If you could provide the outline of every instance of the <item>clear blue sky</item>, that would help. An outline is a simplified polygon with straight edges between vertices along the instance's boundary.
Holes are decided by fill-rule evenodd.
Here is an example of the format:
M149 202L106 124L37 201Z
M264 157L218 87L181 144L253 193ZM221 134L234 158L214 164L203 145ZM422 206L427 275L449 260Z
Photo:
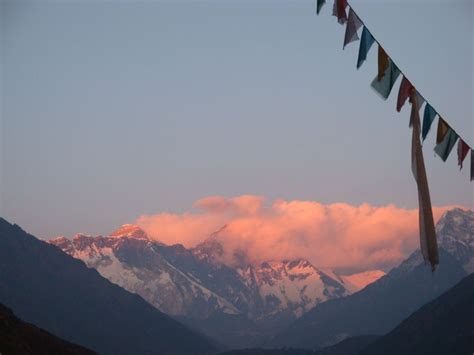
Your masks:
M2 164L0 214L41 237L79 232L106 233L144 213L187 211L195 200L210 195L236 196L249 193L274 198L314 200L325 203L335 202L389 204L412 208L417 206L417 194L410 167L409 105L398 114L394 108L399 82L386 103L369 88L376 71L376 46L372 48L367 62L356 71L358 41L342 50L344 30L331 15L332 0L324 8L319 18L315 14L315 1L111 1L1 1L2 126L1 149ZM473 1L353 0L352 4L394 61L453 127L473 146ZM423 148L434 205L459 204L473 207L473 186L466 171L459 173L454 152L445 164L433 154L436 125Z

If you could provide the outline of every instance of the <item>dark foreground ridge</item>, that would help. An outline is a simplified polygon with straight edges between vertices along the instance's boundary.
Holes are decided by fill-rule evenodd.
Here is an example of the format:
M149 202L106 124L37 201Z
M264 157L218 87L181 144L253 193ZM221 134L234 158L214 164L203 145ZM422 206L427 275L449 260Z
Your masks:
M222 353L219 355L319 355L315 352L310 350L298 349L291 349L293 348L285 349L268 349L256 348L254 349L248 349L234 350Z
M73 355L93 355L97 353L83 347L63 340L31 324L24 322L16 317L10 309L0 304L0 354L5 355L19 354L26 355L48 355L52 354Z
M422 307L402 322L396 328L367 347L360 355L396 355L400 354L413 355L442 355L446 354L457 355L472 355L474 351L474 274L470 274L451 289L436 299Z
M337 344L317 351L304 349L291 348L275 349L265 349L261 348L249 349L235 350L222 353L221 355L358 355L360 351L368 345L374 342L379 336L367 335L365 336L359 336L346 339Z

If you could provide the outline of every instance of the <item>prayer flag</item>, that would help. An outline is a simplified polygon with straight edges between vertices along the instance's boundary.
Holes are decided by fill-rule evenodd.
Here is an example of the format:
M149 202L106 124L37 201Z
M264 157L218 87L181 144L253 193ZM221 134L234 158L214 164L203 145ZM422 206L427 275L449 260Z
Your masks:
M471 149L471 175L470 179L471 181L474 180L474 150Z
M348 44L359 39L357 32L360 27L362 26L362 22L361 21L352 9L351 7L349 10L349 14L347 22L343 48Z
M407 99L410 95L412 89L415 89L405 76L403 76L400 86L398 95L397 104L397 111L400 112L403 106Z
M386 69L388 68L390 59L382 47L379 44L378 49L378 81L381 81L385 74Z
M437 134L436 143L437 145L441 143L443 140L449 129L449 127L445 121L440 116L438 122Z
M458 136L455 131L448 127L448 130L443 139L440 143L435 146L435 152L440 156L443 161L446 161L456 142L458 138Z
M400 74L398 67L389 59L389 64L383 76L382 80L378 81L378 76L375 77L371 84L372 88L382 96L382 98L386 99L388 98L393 87L397 79Z
M363 28L360 44L358 58L357 65L357 69L359 69L363 62L366 60L368 51L369 51L375 40L365 26Z
M319 16L320 11L322 7L325 3L327 1L323 0L317 0L317 7L316 12Z
M333 10L333 15L337 17L340 24L344 24L347 20L346 8L347 6L347 0L336 0L334 1Z
M425 106L423 121L422 138L424 141L436 116L436 112L428 102Z
M425 100L421 94L417 91L416 90L417 100L416 100L417 105L417 109L420 110L425 101Z
M464 141L464 140L460 138L458 144L457 152L458 154L458 164L460 168L461 171L463 163L463 162L468 153L470 148L469 147Z

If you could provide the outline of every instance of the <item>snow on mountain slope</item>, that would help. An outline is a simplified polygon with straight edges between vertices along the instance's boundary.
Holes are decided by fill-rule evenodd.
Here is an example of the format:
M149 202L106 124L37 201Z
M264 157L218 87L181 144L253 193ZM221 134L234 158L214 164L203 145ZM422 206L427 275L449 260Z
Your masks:
M448 251L453 256L462 263L464 269L469 273L474 272L474 211L470 210L463 210L459 208L455 208L445 213L438 222L436 226L439 244L442 248Z
M139 226L131 224L125 224L121 226L121 227L110 234L111 237L129 237L137 239L148 239L148 237L145 231L140 228Z
M172 315L184 315L192 317L208 317L216 313L233 314L244 314L252 319L259 320L283 315L287 318L297 318L321 302L350 294L349 289L343 285L343 281L319 270L304 259L266 262L256 266L247 263L245 255L238 256L243 266L233 268L225 265L221 261L223 246L212 236L191 250L179 245L169 246L149 240L145 232L135 225L124 225L107 237L78 234L71 240L61 237L49 241L70 255L85 262L87 266L94 268L103 276L127 290L138 294L160 310Z
M242 344L242 338L266 336L305 314L325 301L343 297L361 290L384 275L383 271L375 270L349 275L339 275L330 270L319 269L305 259L267 261L257 265L250 263L246 255L240 251L233 254L235 262L232 267L225 263L225 250L218 237L219 233L225 226L194 248L188 249L181 244L167 245L149 239L145 232L135 225L124 225L107 237L95 237L79 234L72 239L61 237L49 241L70 255L82 260L111 281L130 291L138 294L157 308L169 314L193 320L192 324L208 324L210 330L208 335L219 337L220 331L232 336L237 343ZM461 263L467 272L474 271L474 212L455 209L446 213L437 224L438 244ZM420 252L415 252L392 273L392 278L407 274L423 262ZM249 333L235 333L235 319L254 326L248 326ZM263 333L258 336L256 329Z
M85 262L88 267L94 268L107 279L131 292L139 294L150 303L159 309L171 315L183 315L204 316L216 311L220 311L227 314L236 314L240 312L231 303L203 286L200 281L176 268L160 255L156 244L144 238L130 238L128 233L120 237L117 233L112 237L92 237L78 234L71 240L62 237L48 241L59 247L68 254Z
M457 207L446 212L439 220L436 225L436 231L439 249L445 250L455 259L460 262L466 272L470 273L474 272L474 210L464 210ZM418 250L408 257L398 268L400 270L406 273L414 269L419 265L424 262L420 251Z
M306 260L301 259L290 261L277 261L265 262L257 267L250 266L238 269L239 273L249 287L256 287L259 291L267 315L274 314L286 310L292 312L296 318L302 316L301 315L321 302L346 295L347 291L342 284L323 273Z

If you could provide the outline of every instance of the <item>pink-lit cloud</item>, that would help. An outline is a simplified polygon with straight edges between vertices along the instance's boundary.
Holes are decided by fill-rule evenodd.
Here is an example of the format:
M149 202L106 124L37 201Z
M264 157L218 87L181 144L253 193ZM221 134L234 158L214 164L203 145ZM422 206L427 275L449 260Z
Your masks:
M235 263L234 252L243 251L248 257L250 262L256 263L267 260L277 260L297 258L306 258L316 266L329 269L360 271L375 269L387 269L397 264L410 254L419 245L418 230L418 209L403 209L393 205L383 206L374 206L367 204L356 206L340 203L326 205L312 201L294 201L276 200L269 204L260 196L247 195L233 198L218 196L205 197L194 204L194 211L181 214L162 213L155 215L141 216L137 222L148 234L151 238L168 244L180 243L187 247L192 247L209 237L214 232L225 226L216 236L224 245L226 263ZM433 208L434 216L436 221L450 206Z

